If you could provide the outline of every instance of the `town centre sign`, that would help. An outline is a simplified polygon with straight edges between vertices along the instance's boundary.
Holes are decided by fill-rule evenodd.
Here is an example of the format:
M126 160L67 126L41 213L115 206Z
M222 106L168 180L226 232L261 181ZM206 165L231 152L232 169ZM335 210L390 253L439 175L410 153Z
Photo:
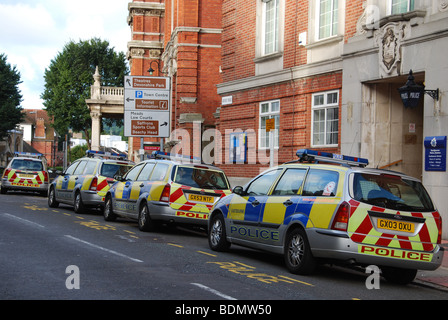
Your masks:
M125 76L124 109L124 135L128 137L158 137L165 138L170 136L171 99L170 86L170 82L168 77Z

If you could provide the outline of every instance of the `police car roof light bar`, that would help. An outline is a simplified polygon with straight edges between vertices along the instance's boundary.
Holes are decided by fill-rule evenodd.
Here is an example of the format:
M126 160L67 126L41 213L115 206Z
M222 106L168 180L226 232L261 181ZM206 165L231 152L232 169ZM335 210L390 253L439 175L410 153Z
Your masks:
M352 166L365 167L369 164L368 159L350 156L342 155L327 152L305 149L300 149L296 153L300 161L304 161L309 162L314 161L318 162L319 161L333 163L342 164Z
M191 161L201 162L201 159L197 157L190 156L179 154L173 154L165 152L159 151L153 151L151 157L152 155L152 158L166 159L171 160L186 160Z
M25 157L36 158L41 159L39 158L43 157L43 154L39 153L20 152L16 152L18 151L14 152L14 156L17 157Z
M101 151L88 150L87 149L86 154L88 157L92 157L97 156L107 158L121 160L125 160L127 159L127 155L124 153L113 153Z

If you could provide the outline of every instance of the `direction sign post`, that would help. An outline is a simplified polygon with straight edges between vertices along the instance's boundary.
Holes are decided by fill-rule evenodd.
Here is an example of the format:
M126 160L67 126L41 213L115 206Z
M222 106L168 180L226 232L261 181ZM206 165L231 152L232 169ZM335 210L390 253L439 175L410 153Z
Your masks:
M170 136L171 112L171 102L170 81L170 77L125 76L124 118L124 135L130 137L157 137L164 138Z

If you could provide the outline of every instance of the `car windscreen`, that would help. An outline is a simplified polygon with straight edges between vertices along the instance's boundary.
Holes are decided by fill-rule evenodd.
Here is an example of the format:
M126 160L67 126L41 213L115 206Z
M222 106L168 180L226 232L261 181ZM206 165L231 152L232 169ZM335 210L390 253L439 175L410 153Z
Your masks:
M188 167L178 166L174 179L173 178L174 182L180 184L188 186L193 187L204 189L209 189L222 190L230 188L228 184L227 180L223 172L219 171L212 170L208 168L204 167Z
M123 176L131 167L132 169L132 165L128 164L114 163L103 163L101 170L100 175L112 178L114 178L114 176Z
M11 169L20 170L39 171L43 171L43 167L42 163L43 162L24 159L14 159L11 165Z
M401 211L412 211L427 212L435 210L432 202L427 192L423 186L419 181L404 178L398 175L388 174L354 173L352 192L352 196L355 200L376 206Z

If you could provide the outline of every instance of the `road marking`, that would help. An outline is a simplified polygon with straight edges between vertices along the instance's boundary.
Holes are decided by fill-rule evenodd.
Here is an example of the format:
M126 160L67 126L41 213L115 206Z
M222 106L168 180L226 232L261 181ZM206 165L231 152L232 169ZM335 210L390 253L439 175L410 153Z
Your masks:
M12 218L25 223L36 226L41 228L45 228L45 226L39 224L26 219L21 218L14 215L9 214L7 213L3 213L3 215L8 216L6 217Z
M180 248L183 248L183 246L175 244L169 243L167 243L168 245Z
M131 257L112 250L96 245L86 241L80 239L69 235L65 235L65 237L82 243L90 246L97 249L102 250L107 252L130 260L136 262L143 263L143 261L138 259L133 258Z
M196 251L199 253L210 256L215 257L216 257L218 256L210 253L209 253L201 251Z
M214 289L208 287L199 283L191 283L191 284L200 288L204 290L214 294L227 300L237 300L237 299L220 292Z
M306 285L314 287L314 285L309 283L305 282L299 280L284 276L280 275L277 277L281 278L296 282Z

